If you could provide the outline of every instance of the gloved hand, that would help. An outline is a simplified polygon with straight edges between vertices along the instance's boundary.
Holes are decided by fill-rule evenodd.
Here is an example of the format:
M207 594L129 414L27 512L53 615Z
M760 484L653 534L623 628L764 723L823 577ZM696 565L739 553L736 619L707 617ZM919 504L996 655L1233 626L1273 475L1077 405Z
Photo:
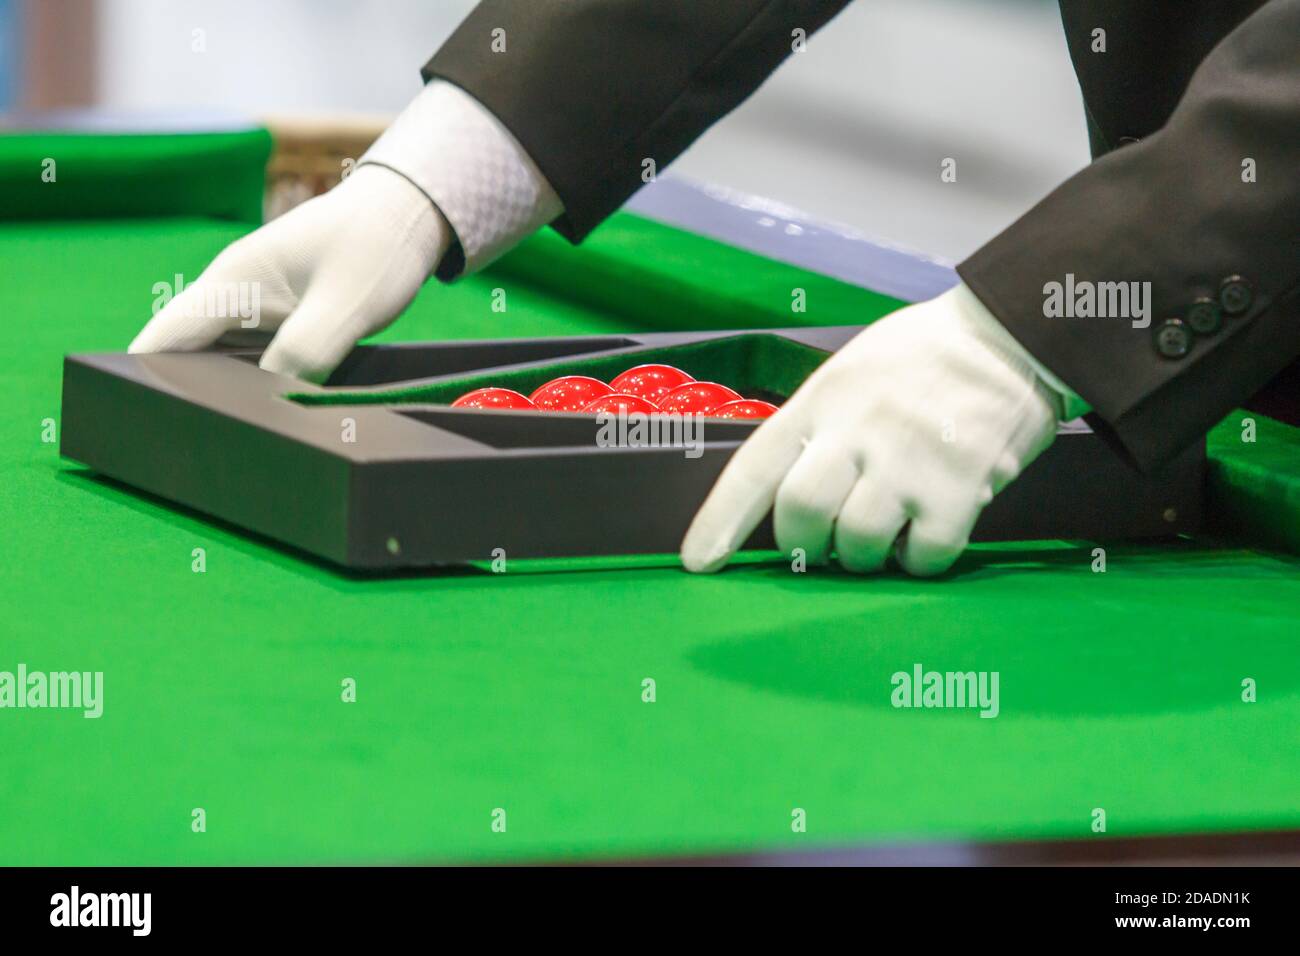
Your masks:
M196 280L160 310L130 345L129 352L187 351L208 346L227 331L241 328L239 283L255 283L261 300L257 328L278 331L259 362L267 370L319 381L325 379L358 340L388 326L413 298L452 242L452 230L429 198L403 176L379 165L362 165L329 192L304 203L226 248Z
M443 279L479 269L564 211L559 198L523 148L489 110L460 88L439 79L426 85L359 162L357 168L332 191L301 205L225 249L200 277L162 309L129 346L131 352L181 351L204 348L227 331L244 326L238 305L250 299L247 284L255 282L260 298L259 328L278 331L260 361L264 369L319 381L325 379L357 341L386 327L400 314L436 267ZM443 258L455 239L460 256Z
M771 419L766 420L732 457L685 536L680 554L687 570L705 572L720 569L771 508L778 546L787 553L802 547L810 564L825 564L834 550L842 567L858 573L880 570L905 527L896 555L904 570L916 575L941 574L960 556L981 509L1053 441L1067 398L1043 381L1037 364L963 284L932 300L907 307L874 323L825 362Z

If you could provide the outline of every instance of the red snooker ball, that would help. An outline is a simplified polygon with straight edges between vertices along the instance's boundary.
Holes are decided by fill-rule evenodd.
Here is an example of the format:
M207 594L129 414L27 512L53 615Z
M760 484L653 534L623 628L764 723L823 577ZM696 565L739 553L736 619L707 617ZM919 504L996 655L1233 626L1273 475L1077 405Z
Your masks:
M721 384L709 382L692 382L678 386L668 393L659 403L660 411L668 413L691 414L710 414L714 408L725 403L741 400L742 396L733 390Z
M778 411L777 407L765 401L742 399L725 403L715 408L709 413L709 417L725 419L765 419Z
M536 409L534 403L525 396L510 389L494 387L488 387L475 390L459 397L450 406L456 408L522 409Z
M646 364L629 369L611 380L610 385L615 392L638 396L652 403L657 403L675 387L695 380L685 372L674 367L660 364Z
M558 378L544 384L531 394L529 398L539 410L567 412L581 411L595 400L612 393L610 386L594 378L584 376L572 375Z
M633 413L656 414L659 410L655 405L645 399L635 395L615 392L597 399L584 408L584 412L592 413L605 412L613 414L623 413L629 415Z

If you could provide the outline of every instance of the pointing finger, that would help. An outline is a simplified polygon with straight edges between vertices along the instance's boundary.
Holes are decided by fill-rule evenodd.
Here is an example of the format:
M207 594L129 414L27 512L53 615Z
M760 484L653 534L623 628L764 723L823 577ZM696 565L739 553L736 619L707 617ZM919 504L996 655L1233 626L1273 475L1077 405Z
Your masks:
M682 543L681 558L687 570L698 572L716 571L724 565L772 507L779 486L802 452L804 441L796 417L783 410L765 421L731 458L692 523Z

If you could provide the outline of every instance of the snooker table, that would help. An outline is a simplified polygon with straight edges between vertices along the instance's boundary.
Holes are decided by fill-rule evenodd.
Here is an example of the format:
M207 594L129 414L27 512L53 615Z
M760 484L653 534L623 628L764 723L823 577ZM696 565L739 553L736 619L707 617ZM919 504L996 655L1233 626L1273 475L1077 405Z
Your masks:
M103 716L90 720L73 710L0 710L0 865L290 864L414 862L581 862L659 860L918 862L1176 858L1178 852L1253 860L1300 855L1300 432L1262 417L1253 442L1243 442L1240 412L1210 435L1205 533L1159 541L1037 541L975 545L943 580L792 571L774 554L752 553L718 576L688 576L671 555L516 561L505 575L480 567L398 575L351 574L102 478L59 457L60 367L65 353L122 350L148 317L157 283L193 277L228 243L258 224L268 133L239 127L207 132L125 134L30 132L0 136L0 305L7 323L0 512L5 544L0 669L103 671ZM485 273L444 288L431 282L380 342L862 324L954 281L947 267L801 221L789 210L663 179L576 249L543 232ZM927 668L1000 673L1000 715L891 707L892 673ZM808 311L791 319L790 288L808 289ZM508 290L509 312L490 310L492 289ZM58 160L57 182L39 179L45 157ZM1094 573L1094 548L1106 548L1106 572ZM355 680L356 702L340 700L344 680ZM205 549L205 571L192 571L194 548ZM192 829L194 808L205 810L206 830Z

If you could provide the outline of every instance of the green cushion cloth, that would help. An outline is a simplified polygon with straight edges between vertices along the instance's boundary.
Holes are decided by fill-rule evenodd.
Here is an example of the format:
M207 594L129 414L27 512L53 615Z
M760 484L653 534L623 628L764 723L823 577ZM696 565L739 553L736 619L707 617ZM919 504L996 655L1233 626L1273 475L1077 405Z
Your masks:
M200 216L256 224L261 222L265 167L271 148L271 137L265 129L176 135L49 133L0 134L0 217L8 220L91 219L113 217Z
M1300 554L1300 430L1254 413L1238 410L1210 432L1207 440L1208 468L1206 511L1212 530L1236 538Z

